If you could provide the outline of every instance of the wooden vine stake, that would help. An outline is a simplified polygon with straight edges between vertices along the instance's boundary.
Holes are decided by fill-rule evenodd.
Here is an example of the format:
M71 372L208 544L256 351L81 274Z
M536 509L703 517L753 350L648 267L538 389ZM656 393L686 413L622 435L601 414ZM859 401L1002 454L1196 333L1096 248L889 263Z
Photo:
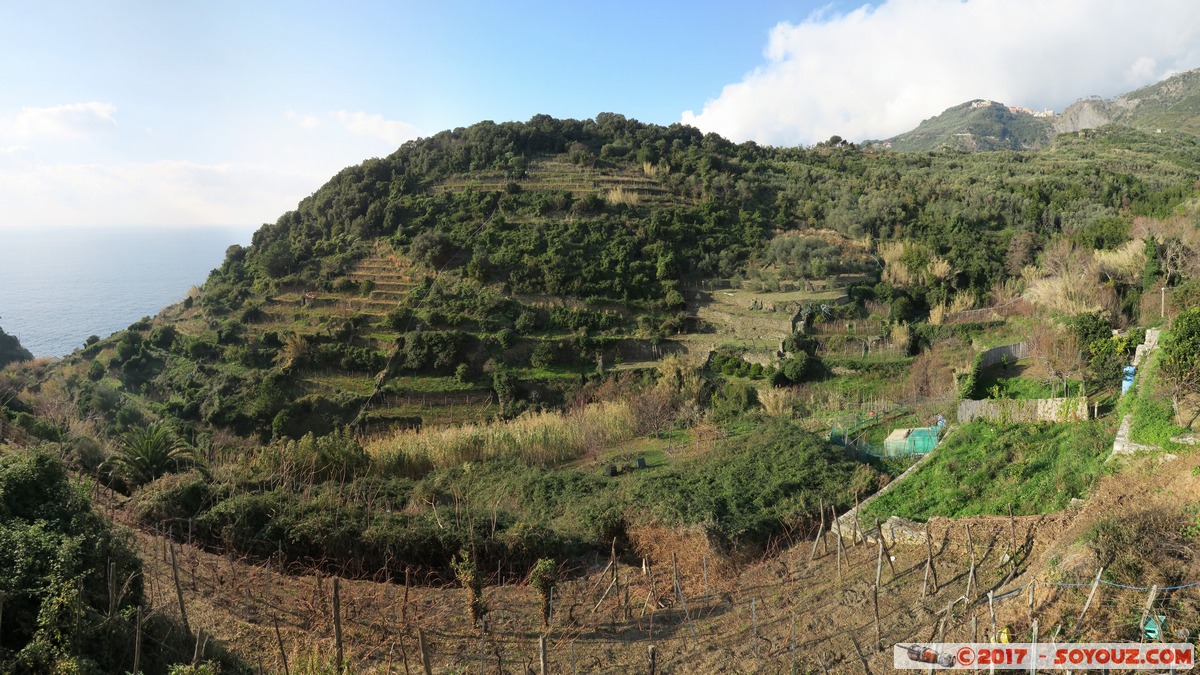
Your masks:
M970 566L967 584L966 597L969 603L971 599L976 579L976 561L970 525L968 524L966 527L970 557Z
M190 638L191 632L186 611L181 583L179 578L178 567L174 545L170 544L170 554L172 569L174 583L181 615L181 622L186 633Z
M1084 617L1088 610L1098 589L1099 582L1104 568L1100 567L1097 572L1093 583L1091 589L1075 625L1075 629L1077 632L1081 630L1083 626Z
M922 590L922 598L929 594L936 594L938 587L938 583L934 566L932 550L931 535L930 531L931 527L928 523L925 530L927 549L927 561ZM932 582L932 587L930 590L930 582Z
M335 655L337 672L341 673L343 669L344 659L340 605L340 578L334 575L333 580L332 595L333 615L335 638Z
M882 566L884 550L882 540L880 536L878 545L877 564L875 580L875 588L877 589L881 581Z
M842 560L844 555L846 555L845 550L840 523L837 517L836 508L831 506L831 513L833 520L833 525L836 529L837 543L837 563L838 577L840 578L842 570Z
M276 614L272 614L275 635L277 639L277 645L280 652L285 675L290 675L286 650L285 650L281 635L279 628L278 618Z
M819 532L819 536L822 544L823 554L828 554L828 546L825 534L826 529L825 526L825 519L823 507L823 500L820 500L821 518L821 526Z
M993 643L996 639L996 618L994 608L994 591L990 590L988 592L988 605L990 617L990 623L991 629L990 638Z
M429 650L423 629L417 628L419 652L422 664L425 675L433 675L430 661Z
M1158 589L1157 585L1153 585L1148 596L1139 624L1139 641L1145 640L1145 626L1148 618L1151 612L1157 595ZM1160 626L1159 630L1160 636L1162 631Z
M1031 652L1036 655L1037 652L1038 638L1039 627L1038 620L1035 618L1032 622L1032 647ZM1030 672L1036 675L1037 661L1038 660L1034 659L1031 662L1031 667Z
M140 672L140 665L142 645L143 609L140 604L137 608L135 620L135 643L133 669L133 673L136 675Z
M817 534L815 538L810 552L809 563L813 562L818 547L823 540L824 534L824 518L822 512L822 521Z
M1032 623L1033 619L1033 612L1035 597L1035 590L1038 582L1035 580L1029 584L1029 589L1027 607L1027 615L1030 622Z
M859 528L859 498L857 490L855 496L854 516L852 524L852 545L858 545L860 535Z
M875 528L877 532L880 543L883 548L883 554L888 563L891 573L893 579L896 575L895 568L886 539L883 532L881 524L877 517L875 520Z
M878 582L873 588L872 598L873 602L874 627L875 631L875 644L877 648L882 644L880 628L879 609L879 600L878 602L879 589Z

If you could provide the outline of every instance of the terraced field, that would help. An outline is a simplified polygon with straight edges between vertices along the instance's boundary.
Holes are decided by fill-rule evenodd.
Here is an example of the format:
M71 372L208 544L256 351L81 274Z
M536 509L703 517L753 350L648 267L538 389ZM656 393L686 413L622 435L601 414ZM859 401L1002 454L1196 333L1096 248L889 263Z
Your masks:
M578 166L559 157L541 158L530 161L524 177L514 181L502 170L476 171L434 186L434 191L459 193L469 189L480 191L500 191L505 189L509 183L516 182L525 190L566 191L576 198L592 194L600 194L611 200L621 199L640 204L678 203L679 197L674 195L659 181L640 172L599 170Z

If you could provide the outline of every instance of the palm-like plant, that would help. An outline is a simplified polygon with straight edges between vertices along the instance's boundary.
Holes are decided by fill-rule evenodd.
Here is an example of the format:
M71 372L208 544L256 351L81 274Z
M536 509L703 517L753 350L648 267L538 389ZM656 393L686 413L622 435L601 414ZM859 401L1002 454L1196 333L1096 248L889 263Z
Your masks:
M121 444L115 455L110 458L111 469L134 487L153 481L165 473L177 470L184 466L198 464L199 459L191 448L181 443L169 427L160 421L143 428L132 429L123 435Z

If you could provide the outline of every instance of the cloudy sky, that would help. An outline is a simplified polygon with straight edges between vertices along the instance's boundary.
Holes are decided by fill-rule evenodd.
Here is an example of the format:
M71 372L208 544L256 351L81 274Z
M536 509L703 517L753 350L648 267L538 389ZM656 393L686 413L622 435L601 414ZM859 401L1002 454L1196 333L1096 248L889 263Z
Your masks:
M1113 96L1200 64L1200 3L1190 0L893 0L867 5L857 2L623 2L353 2L335 3L157 2L84 2L26 3L0 0L5 17L0 34L0 227L256 225L275 219L344 166L389 153L406 140L483 120L525 120L538 113L583 119L608 110L662 125L682 121L732 138L779 145L811 144L837 134L855 140L892 136L952 105L977 97L1057 111L1083 95Z

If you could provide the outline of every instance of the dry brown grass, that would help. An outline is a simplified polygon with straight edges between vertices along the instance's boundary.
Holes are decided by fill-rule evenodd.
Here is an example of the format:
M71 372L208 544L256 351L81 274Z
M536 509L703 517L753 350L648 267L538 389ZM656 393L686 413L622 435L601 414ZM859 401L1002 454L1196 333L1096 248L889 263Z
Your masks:
M565 414L548 412L526 414L513 420L488 424L473 424L422 431L404 430L365 441L365 448L383 467L402 472L408 467L445 468L472 462L491 460L516 459L531 465L548 466L575 459L599 448L633 438L637 434L639 423L631 403L621 401L606 401L577 408Z
M640 194L631 190L626 190L620 186L609 190L605 194L605 198L610 204L617 205L635 206L640 203L641 199Z
M650 178L654 178L661 174L662 175L668 175L670 172L670 166L664 163L660 164L654 164L648 161L642 163L643 174Z
M767 414L774 417L793 417L798 400L795 392L789 389L768 388L758 392L758 399Z
M1045 309L1055 312L1070 315L1094 312L1102 309L1101 286L1096 262L1092 251L1080 249L1064 239L1051 246L1045 254L1045 270L1041 273L1035 268L1027 268L1022 272L1026 282L1025 298Z
M974 309L976 306L975 296L969 292L960 292L956 293L947 309L948 313L952 315Z
M944 303L939 303L930 308L929 321L930 325L942 325L947 317L948 312L946 304Z
M1112 251L1095 251L1093 254L1099 273L1111 279L1126 282L1131 282L1137 279L1142 272L1146 262L1145 241L1141 239L1135 239Z

